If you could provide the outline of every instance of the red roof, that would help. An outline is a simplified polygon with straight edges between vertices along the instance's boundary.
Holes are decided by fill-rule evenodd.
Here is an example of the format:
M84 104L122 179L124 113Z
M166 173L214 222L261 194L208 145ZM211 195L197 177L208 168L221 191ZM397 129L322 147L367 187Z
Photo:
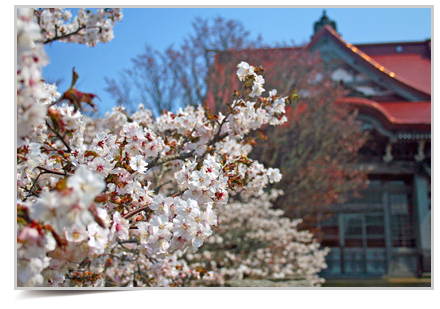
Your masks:
M395 102L379 103L388 112L391 117L390 119L393 123L398 124L427 124L431 125L431 101L425 101L423 102Z
M410 126L415 127L414 124L420 128L428 128L431 124L431 101L415 102L395 102L379 103L367 99L354 97L344 97L339 100L338 103L351 104L361 108L365 112L371 111L371 113L378 115L378 114L386 120L390 126L397 128L403 126Z
M420 55L412 54L395 54L391 55L382 55L372 56L370 57L386 68L392 71L403 81L417 89L427 93L431 94L431 60L424 58Z
M326 24L314 36L311 41L305 48L310 49L325 36L331 39L348 53L354 57L356 61L375 71L385 82L395 83L418 94L422 101L418 102L377 102L361 98L351 97L342 98L338 103L348 103L357 106L361 112L375 116L386 126L393 129L416 129L429 130L431 125L431 79L430 40L423 42L414 42L367 44L361 44L357 47L343 40L335 30ZM279 49L268 49L248 50L248 52L257 53L268 56L276 51L277 55L285 58L299 48L281 48ZM221 66L218 57L216 57L216 65Z
M334 29L326 24L312 39L306 48L312 48L315 44L319 42L322 37L327 36L331 38L337 44L355 57L357 61L374 70L386 80L393 80L402 86L413 90L426 99L430 99L431 93L431 61L428 59L423 59L421 55L415 54L398 54L378 55L370 56L365 53L355 46L345 41L341 37ZM379 47L382 44L374 44Z

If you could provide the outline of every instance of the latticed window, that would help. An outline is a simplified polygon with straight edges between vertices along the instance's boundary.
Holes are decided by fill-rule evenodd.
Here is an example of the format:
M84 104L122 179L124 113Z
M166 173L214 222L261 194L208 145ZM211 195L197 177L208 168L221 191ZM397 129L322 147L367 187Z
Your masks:
M385 247L385 237L384 218L383 213L367 213L366 216L366 227L367 243L367 247L371 248L372 247Z
M394 247L415 247L415 238L409 208L407 194L391 194L390 197L391 228L392 238L392 242Z

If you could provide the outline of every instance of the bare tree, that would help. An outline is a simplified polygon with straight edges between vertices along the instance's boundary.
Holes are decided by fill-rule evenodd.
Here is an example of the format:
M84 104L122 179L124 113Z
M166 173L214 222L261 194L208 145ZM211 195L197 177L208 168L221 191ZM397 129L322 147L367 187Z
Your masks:
M146 44L144 53L132 59L133 65L131 69L127 69L120 73L118 82L114 79L105 78L108 86L105 90L110 93L116 100L116 104L125 106L129 110L136 109L139 103L143 103L157 115L161 113L163 109L170 110L173 108L173 103L180 94L180 89L178 85L178 81L172 78L171 65L168 58L164 55L154 50Z
M287 114L288 122L284 125L276 128L268 126L260 132L268 138L264 145L255 145L250 156L269 166L278 167L283 175L282 181L276 186L286 193L275 201L275 206L284 209L287 216L304 218L306 223L316 219L316 214L332 203L339 202L358 193L366 184L366 171L357 167L359 149L366 143L367 135L362 131L360 122L356 120L357 113L355 109L335 103L347 93L345 88L333 81L318 54L312 54L304 48L294 48L283 48L231 51L218 54L209 79L209 94L210 106L215 108L217 112L223 110L226 100L238 85L236 75L236 62L246 61L252 65L261 65L268 73L264 75L266 90L277 89L279 95L286 96L296 89L299 97L296 105L288 106Z
M142 102L152 109L157 116L163 109L174 110L182 106L204 104L206 100L209 70L213 66L215 53L228 50L240 50L246 48L255 48L263 46L261 36L254 40L250 38L250 33L246 31L240 22L233 20L226 20L221 17L215 18L196 18L192 24L193 32L186 37L182 45L177 48L171 47L162 53L147 46L144 53L132 59L133 67L120 73L119 82L114 79L106 79L107 87L106 91L112 94L118 105L123 105L129 108L134 108L138 103Z

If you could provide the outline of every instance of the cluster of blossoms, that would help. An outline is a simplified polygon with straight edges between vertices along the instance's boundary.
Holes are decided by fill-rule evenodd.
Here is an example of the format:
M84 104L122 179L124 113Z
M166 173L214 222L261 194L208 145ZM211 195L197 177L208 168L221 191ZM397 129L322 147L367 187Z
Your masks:
M34 20L33 10L27 9L18 9L17 16L17 117L17 137L20 145L22 138L29 134L33 127L37 127L44 122L44 118L47 108L44 104L51 98L57 99L56 89L52 86L41 83L42 66L48 64L48 58L45 52L42 44L33 43L42 38L41 30Z
M70 11L57 8L36 10L27 8L18 8L17 13L17 120L17 135L19 145L32 130L42 124L47 113L47 106L55 102L61 96L54 85L50 85L42 82L42 67L48 64L49 61L43 45L55 41L72 42L94 46L99 42L109 42L113 37L113 26L116 21L122 21L122 15L121 9L100 9L96 12L80 9L77 16L70 23L66 23L72 18Z
M123 16L121 9L117 8L99 9L95 12L84 9L79 9L78 14L72 19L71 11L58 8L51 9L41 9L34 11L37 23L41 29L44 42L50 42L57 40L64 42L69 42L83 44L90 46L94 46L99 42L106 43L114 38L113 27L116 21L121 21Z
M227 280L256 279L292 279L305 281L307 286L318 286L325 281L316 274L326 267L325 258L329 249L319 249L320 246L309 231L298 231L297 226L301 223L301 219L291 220L283 216L283 211L272 209L272 201L283 192L273 189L269 193L265 193L257 198L251 198L247 203L232 201L218 210L219 227L215 235L209 238L201 250L195 254L187 253L185 257L191 269L204 269L211 275L203 277L203 284L213 286L223 286Z
M287 121L285 114L286 97L281 97L276 94L276 90L272 90L269 94L269 98L258 98L255 102L251 101L247 101L240 99L234 100L229 108L234 108L235 114L232 118L228 129L233 130L235 134L241 137L246 134L251 130L255 130L266 124L273 125L280 125ZM247 89L246 94L250 97L256 97L261 95L264 91L263 85L265 81L261 74L265 71L261 67L255 68L244 61L238 65L237 75L240 81L242 81ZM240 94L235 92L234 97Z
M54 85L47 85L41 79L41 67L45 62L37 59L46 59L42 45L55 36L64 39L59 32L61 19L70 19L69 13L55 9L41 10L19 9L17 24L18 57L17 182L17 244L18 286L167 286L184 285L189 280L215 276L201 268L191 268L180 257L187 253L195 254L206 240L212 238L218 225L217 215L232 194L246 199L261 195L266 185L282 179L278 169L267 169L261 164L247 157L252 141L245 138L245 134L264 125L277 125L285 122L284 106L290 99L278 96L273 91L268 98L257 97L255 102L248 101L263 85L262 68L257 68L245 75L240 67L237 74L243 82L243 91L235 93L228 105L229 109L226 114L213 115L201 107L188 107L175 113L167 112L154 119L151 112L140 106L136 112L129 116L122 107L115 108L101 119L93 119L82 115L81 101L92 105L93 94L83 93L74 88L78 75L74 72L71 88L61 96ZM119 10L99 10L97 14L81 11L75 22L80 25L74 33L65 40L91 44L84 29L100 27L112 16L119 19L122 15Z
M246 62L242 61L237 67L238 67L237 75L240 81L245 81L247 78L252 77L253 79L252 92L248 96L253 97L260 96L265 90L263 87L265 81L263 77L255 72L255 67L254 67L250 65Z

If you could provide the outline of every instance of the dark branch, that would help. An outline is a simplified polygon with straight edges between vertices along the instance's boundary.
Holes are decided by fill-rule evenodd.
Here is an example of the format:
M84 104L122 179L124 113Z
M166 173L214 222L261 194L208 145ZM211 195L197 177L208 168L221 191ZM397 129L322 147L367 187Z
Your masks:
M128 219L140 212L149 210L149 207L148 206L144 206L144 207L139 208L132 211L128 213L121 217L124 219Z
M46 124L49 128L62 142L66 147L67 148L67 152L71 153L70 152L72 151L70 147L66 141L65 140L63 136L57 131L52 128L47 120L46 119Z

